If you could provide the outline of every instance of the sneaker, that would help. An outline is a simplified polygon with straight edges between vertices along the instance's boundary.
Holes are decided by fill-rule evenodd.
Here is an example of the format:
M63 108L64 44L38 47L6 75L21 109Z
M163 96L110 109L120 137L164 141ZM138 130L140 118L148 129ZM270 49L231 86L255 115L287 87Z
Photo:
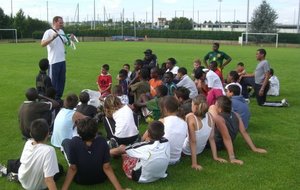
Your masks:
M288 101L286 99L282 99L281 102L283 107L288 107L289 105Z
M7 180L11 182L19 182L18 179L18 173L15 173L11 172L7 174Z
M1 164L0 165L0 178L2 176L6 176L7 174L7 168Z
M118 146L118 145L117 141L113 138L111 138L108 143L108 145L110 149L115 148L119 147Z
M248 105L250 103L250 99L248 98L246 98L245 101Z

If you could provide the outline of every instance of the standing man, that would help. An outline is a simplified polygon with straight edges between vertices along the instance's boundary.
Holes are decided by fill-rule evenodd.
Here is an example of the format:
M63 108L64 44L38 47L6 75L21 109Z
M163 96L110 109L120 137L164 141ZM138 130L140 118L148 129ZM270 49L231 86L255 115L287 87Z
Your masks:
M269 102L271 101L266 101L267 93L269 89L270 85L269 83L270 75L270 66L268 62L265 57L267 53L265 49L258 49L256 53L256 57L257 61L259 61L256 67L254 74L247 74L242 76L243 78L246 77L254 77L255 82L255 86L254 87L256 99L259 106L281 107L285 107L289 106L289 105L286 99L282 99L281 101L275 101Z
M209 52L204 58L204 62L206 67L208 68L208 60L210 64L210 62L215 61L218 63L218 68L222 73L222 71L227 64L232 60L230 56L229 56L225 53L221 51L219 51L219 48L220 44L218 43L213 43L212 50L214 51ZM226 60L223 64L224 58Z
M151 49L146 49L148 50L144 51L144 56L145 54L143 62L143 68L147 68L149 71L149 73L151 69L155 67L157 67L157 56L154 54L153 54Z
M50 29L46 30L44 34L41 42L41 46L43 47L47 46L47 50L49 63L49 76L52 80L52 84L56 91L56 95L55 99L58 100L62 97L65 85L66 75L65 49L64 44L68 43L68 39L67 39L63 30L62 30L64 22L63 21L62 17L56 15L53 19L53 27ZM73 38L73 35L71 35L71 38Z

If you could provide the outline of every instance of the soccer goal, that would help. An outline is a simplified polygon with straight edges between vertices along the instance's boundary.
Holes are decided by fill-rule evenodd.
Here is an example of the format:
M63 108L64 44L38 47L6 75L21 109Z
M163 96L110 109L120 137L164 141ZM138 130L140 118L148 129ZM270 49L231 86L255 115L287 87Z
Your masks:
M14 43L18 43L17 34L17 29L0 29L0 40L8 40L8 41L12 40Z
M278 33L242 33L242 35L243 36L239 37L239 42L241 45L242 46L247 43L246 40L247 37L248 43L255 44L275 44L276 48L278 47Z

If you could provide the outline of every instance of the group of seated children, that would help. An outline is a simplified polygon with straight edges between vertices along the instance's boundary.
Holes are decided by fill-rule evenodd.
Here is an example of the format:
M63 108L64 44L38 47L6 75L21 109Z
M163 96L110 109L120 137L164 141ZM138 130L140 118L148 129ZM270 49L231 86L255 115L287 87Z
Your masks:
M73 181L82 185L102 183L107 177L116 189L122 189L110 165L110 156L122 156L123 162L122 167L127 177L138 182L147 183L166 177L168 165L173 165L180 162L182 154L191 156L191 167L200 171L202 167L197 160L197 156L207 148L211 149L213 159L219 162L226 162L228 160L218 157L217 151L224 148L227 150L229 162L243 165L243 161L236 158L233 143L239 131L252 151L266 154L266 150L255 146L246 130L249 124L250 114L247 103L243 100L241 87L237 82L239 72L231 72L230 84L226 88L226 94L223 85L223 81L216 72L216 62L211 62L208 69L203 68L199 59L193 72L194 81L188 76L186 67L177 67L175 58L169 58L166 63L166 73L156 67L143 66L143 60L136 60L134 64L134 72L130 72L129 65L125 64L118 74L118 84L112 88L112 78L107 64L103 65L97 81L99 92L99 98L103 103L104 116L101 120L106 131L106 139L97 134L99 123L98 116L99 108L89 104L91 95L85 90L79 94L80 105L76 94L70 94L66 96L62 107L52 121L46 117L44 113L53 114L52 110L60 106L55 101L38 94L36 89L29 89L26 93L27 100L22 104L19 114L20 125L23 136L28 140L22 153L19 174L20 182L25 189L36 187L55 189L54 175L58 172L56 155L54 149L46 144L50 129L49 125L53 124L53 131L51 137L51 144L64 152L69 168L62 189L68 189ZM140 114L146 118L151 117L146 131L141 137L139 130L139 120ZM33 169L31 162L34 162L38 155L40 160ZM28 176L32 176L38 180L27 180ZM37 101L38 97L44 101ZM36 110L37 114L29 110Z

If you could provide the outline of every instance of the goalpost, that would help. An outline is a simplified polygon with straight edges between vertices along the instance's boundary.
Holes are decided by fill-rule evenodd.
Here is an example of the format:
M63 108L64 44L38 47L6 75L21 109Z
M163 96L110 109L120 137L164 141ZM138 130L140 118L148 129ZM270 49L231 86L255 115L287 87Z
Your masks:
M0 29L0 33L2 31L12 31L13 33L13 38L15 41L15 43L18 43L17 34L17 29Z
M276 40L276 49L278 46L278 33L242 33L242 35L243 36L239 37L239 42L241 45L242 46L243 46L245 42L244 43L244 38L246 35L251 36L275 36ZM249 41L249 36L248 39Z

